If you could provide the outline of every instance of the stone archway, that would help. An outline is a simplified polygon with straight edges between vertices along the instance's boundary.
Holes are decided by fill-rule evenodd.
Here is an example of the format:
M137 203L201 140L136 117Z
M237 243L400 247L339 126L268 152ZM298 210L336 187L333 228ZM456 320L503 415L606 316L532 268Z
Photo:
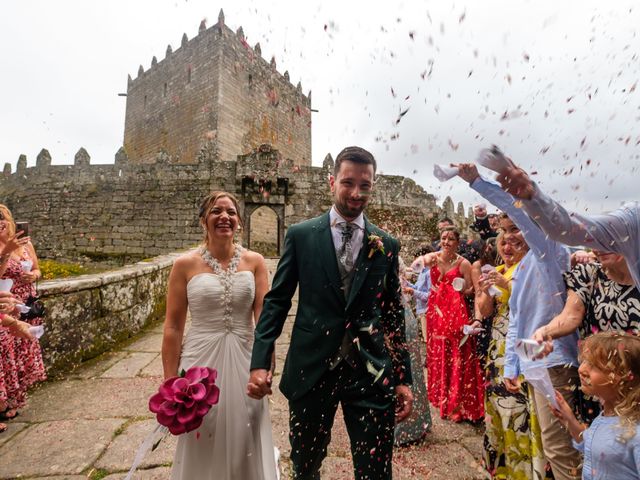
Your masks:
M281 220L279 215L274 209L267 205L256 205L252 208L248 218L248 248L257 252L266 257L272 257L279 256L280 252L281 224Z

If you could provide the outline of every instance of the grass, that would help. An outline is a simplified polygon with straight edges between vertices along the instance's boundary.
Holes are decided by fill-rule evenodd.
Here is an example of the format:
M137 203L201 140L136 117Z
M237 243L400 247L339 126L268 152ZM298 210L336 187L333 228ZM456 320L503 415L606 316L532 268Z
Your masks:
M86 266L81 264L68 262L61 262L54 260L44 259L38 261L43 280L49 280L54 279L71 277L86 274L99 272L107 269L106 267Z

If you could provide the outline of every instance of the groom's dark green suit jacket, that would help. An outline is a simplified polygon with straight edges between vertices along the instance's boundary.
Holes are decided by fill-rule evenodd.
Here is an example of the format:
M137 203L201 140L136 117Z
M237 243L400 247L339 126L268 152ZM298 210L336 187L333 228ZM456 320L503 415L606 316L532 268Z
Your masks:
M370 378L386 393L391 393L397 384L411 384L410 360L405 341L404 318L398 275L398 256L399 244L397 240L365 219L365 229L363 243L356 263L349 296L345 299L327 212L319 217L291 226L286 235L284 246L271 289L265 297L263 309L256 328L250 369L269 369L275 341L281 333L290 308L292 296L299 285L299 300L288 351L279 388L289 400L296 400L310 390L327 370L331 360L338 351L346 330ZM378 236L384 244L384 253L371 247L371 236Z

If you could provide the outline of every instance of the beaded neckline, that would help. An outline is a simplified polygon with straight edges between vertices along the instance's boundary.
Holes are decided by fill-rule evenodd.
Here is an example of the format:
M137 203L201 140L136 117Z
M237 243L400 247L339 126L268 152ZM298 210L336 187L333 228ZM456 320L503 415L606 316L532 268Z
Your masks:
M204 246L200 248L200 254L204 260L216 275L231 275L237 272L237 268L240 261L240 258L244 249L240 245L236 244L234 246L234 253L231 258L227 270L223 269L220 263L216 258L212 256L208 249Z
M233 275L237 272L237 268L244 248L237 244L234 244L234 253L230 260L227 270L222 269L221 265L217 259L213 257L205 246L200 248L200 253L203 259L218 277L220 281L223 290L222 294L221 303L223 310L223 322L227 333L231 333L233 329L233 325L232 316L233 312L232 301Z

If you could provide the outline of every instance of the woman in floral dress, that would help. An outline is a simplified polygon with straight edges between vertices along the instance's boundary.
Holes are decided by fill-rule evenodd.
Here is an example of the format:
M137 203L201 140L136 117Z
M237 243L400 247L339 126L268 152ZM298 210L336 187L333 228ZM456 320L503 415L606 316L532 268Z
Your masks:
M7 419L14 418L26 402L26 392L33 384L46 378L39 342L35 339L29 340L9 335L7 330L0 326L0 347L2 352L0 362L0 405L3 411L2 416ZM6 206L0 204L0 278L13 280L13 284L10 291L23 303L31 296L36 296L35 282L41 275L35 250L29 238L16 231L16 226L10 211ZM32 325L41 325L42 318L34 318L27 321ZM31 262L31 269L26 268L23 262Z

